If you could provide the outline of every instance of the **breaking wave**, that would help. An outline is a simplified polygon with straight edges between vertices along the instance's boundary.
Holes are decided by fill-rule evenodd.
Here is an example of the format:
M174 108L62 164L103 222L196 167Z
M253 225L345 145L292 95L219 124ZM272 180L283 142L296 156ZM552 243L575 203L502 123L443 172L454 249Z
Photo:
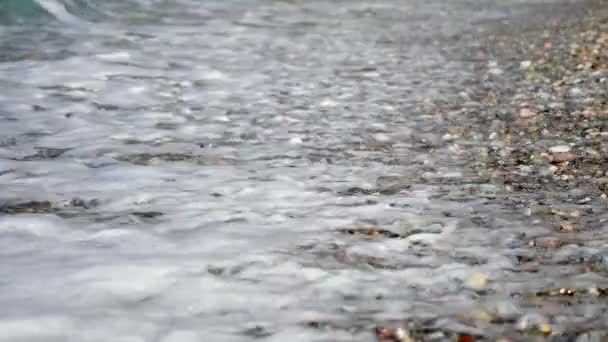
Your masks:
M45 23L54 21L65 23L71 23L94 22L114 17L118 17L127 12L136 13L141 11L145 4L149 4L137 0L125 1L110 1L74 0L5 0L0 2L0 25L15 25L37 23Z

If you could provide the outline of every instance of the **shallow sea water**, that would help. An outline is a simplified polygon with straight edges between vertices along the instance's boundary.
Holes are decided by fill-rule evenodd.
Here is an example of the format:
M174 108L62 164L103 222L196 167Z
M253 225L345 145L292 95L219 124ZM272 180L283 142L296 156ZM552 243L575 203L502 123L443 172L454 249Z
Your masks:
M521 273L517 269L517 259L528 252L522 233L541 236L546 229L498 200L500 189L471 173L461 152L475 146L445 143L445 125L425 103L459 89L471 78L472 66L445 52L466 41L460 37L483 31L483 23L504 20L552 5L551 1L432 0L392 1L246 1L144 0L108 1L8 0L0 3L0 271L0 341L372 341L374 325L409 319L434 332L436 341L461 331L492 337L502 328L465 326L454 317L478 310L510 310L516 318L531 310L511 301L512 292L575 280L562 272ZM487 275L490 283L480 292L473 280L478 272ZM596 313L591 305L583 316Z

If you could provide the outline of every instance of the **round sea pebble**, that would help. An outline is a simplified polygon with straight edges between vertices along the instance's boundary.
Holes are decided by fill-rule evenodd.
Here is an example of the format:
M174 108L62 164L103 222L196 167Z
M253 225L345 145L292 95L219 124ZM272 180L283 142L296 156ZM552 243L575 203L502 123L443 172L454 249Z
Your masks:
M522 108L519 113L519 116L522 118L529 118L533 117L537 115L537 113L527 108Z
M570 146L566 145L556 145L549 148L549 150L550 153L565 153L570 152L571 149Z

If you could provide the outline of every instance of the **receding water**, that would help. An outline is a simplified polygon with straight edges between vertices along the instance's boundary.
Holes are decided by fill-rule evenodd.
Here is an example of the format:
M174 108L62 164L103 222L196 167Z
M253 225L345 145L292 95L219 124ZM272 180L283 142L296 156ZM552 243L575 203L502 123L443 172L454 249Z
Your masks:
M9 341L372 341L374 325L397 320L411 320L431 330L438 341L459 330L491 336L501 330L466 327L454 317L480 309L507 308L516 316L532 310L512 301L512 292L560 283L564 272L518 273L517 259L529 252L522 233L541 235L544 228L499 201L500 190L472 172L462 152L475 147L465 142L445 142L446 125L430 103L449 92L458 92L471 77L472 67L449 52L472 42L464 39L481 31L484 23L514 17L552 5L549 1L448 0L310 1L82 0L0 0L0 278L0 340ZM477 291L469 279L479 273L489 276L489 290Z

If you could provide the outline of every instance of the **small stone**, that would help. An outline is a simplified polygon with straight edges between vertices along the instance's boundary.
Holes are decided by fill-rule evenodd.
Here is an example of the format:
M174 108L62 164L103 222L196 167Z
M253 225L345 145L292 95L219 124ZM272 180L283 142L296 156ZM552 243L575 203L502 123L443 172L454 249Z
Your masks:
M522 108L519 113L519 116L522 118L529 118L533 117L537 115L537 113L527 108Z
M473 336L468 334L460 334L458 337L457 342L473 342L474 340Z
M499 66L497 61L490 61L488 64L488 72L493 75L499 75L503 73L503 71Z
M392 140L392 139L389 135L382 133L378 133L374 135L375 142L376 141L382 143L388 142Z
M574 289L562 288L559 290L559 294L563 296L573 296L575 294L575 290Z
M400 327L396 329L395 328L394 334L393 334L396 340L400 342L414 342L415 340L413 339L408 331Z
M547 331L547 330L551 331L551 327L548 322L547 318L539 314L532 313L523 316L516 322L515 328L520 331L531 331L535 330L542 331Z
M470 289L479 291L485 289L488 283L488 279L486 275L482 273L475 273L466 281L465 286Z
M492 315L489 313L485 311L481 311L474 314L476 315L474 316L477 321L486 322L490 323L493 319Z
M577 87L574 87L569 90L571 96L581 96L583 93L582 89Z
M570 152L571 149L570 146L566 145L557 145L549 148L549 152L554 153L565 153Z
M491 68L490 70L489 68L489 73L493 75L501 75L503 72L503 70L499 68Z
M319 106L323 108L333 108L337 106L337 102L331 99L323 99L319 105Z
M562 222L560 225L560 230L568 232L572 232L576 230L574 224L573 224L569 222Z
M543 238L538 238L534 240L534 244L533 246L545 248L556 248L560 247L561 243L561 242L558 238L552 237L541 237Z
M538 328L539 331L544 334L550 334L552 330L552 328L550 324L546 323L543 323L539 325Z
M579 204L584 204L590 202L592 199L590 197L586 197L582 199L581 199L578 201L576 202Z
M301 138L299 137L292 137L289 141L290 144L294 145L298 145L303 144L303 142Z
M562 163L566 162L571 161L577 158L577 156L575 154L566 152L564 153L554 153L552 156L552 162L555 163Z
M608 177L601 177L593 180L593 182L599 186L603 186L604 185L608 186Z
M493 311L494 315L506 320L513 320L521 315L521 309L514 303L510 301L500 301L495 304Z
M530 68L532 64L532 62L528 60L524 60L526 61L521 61L520 64L520 68L523 70Z

